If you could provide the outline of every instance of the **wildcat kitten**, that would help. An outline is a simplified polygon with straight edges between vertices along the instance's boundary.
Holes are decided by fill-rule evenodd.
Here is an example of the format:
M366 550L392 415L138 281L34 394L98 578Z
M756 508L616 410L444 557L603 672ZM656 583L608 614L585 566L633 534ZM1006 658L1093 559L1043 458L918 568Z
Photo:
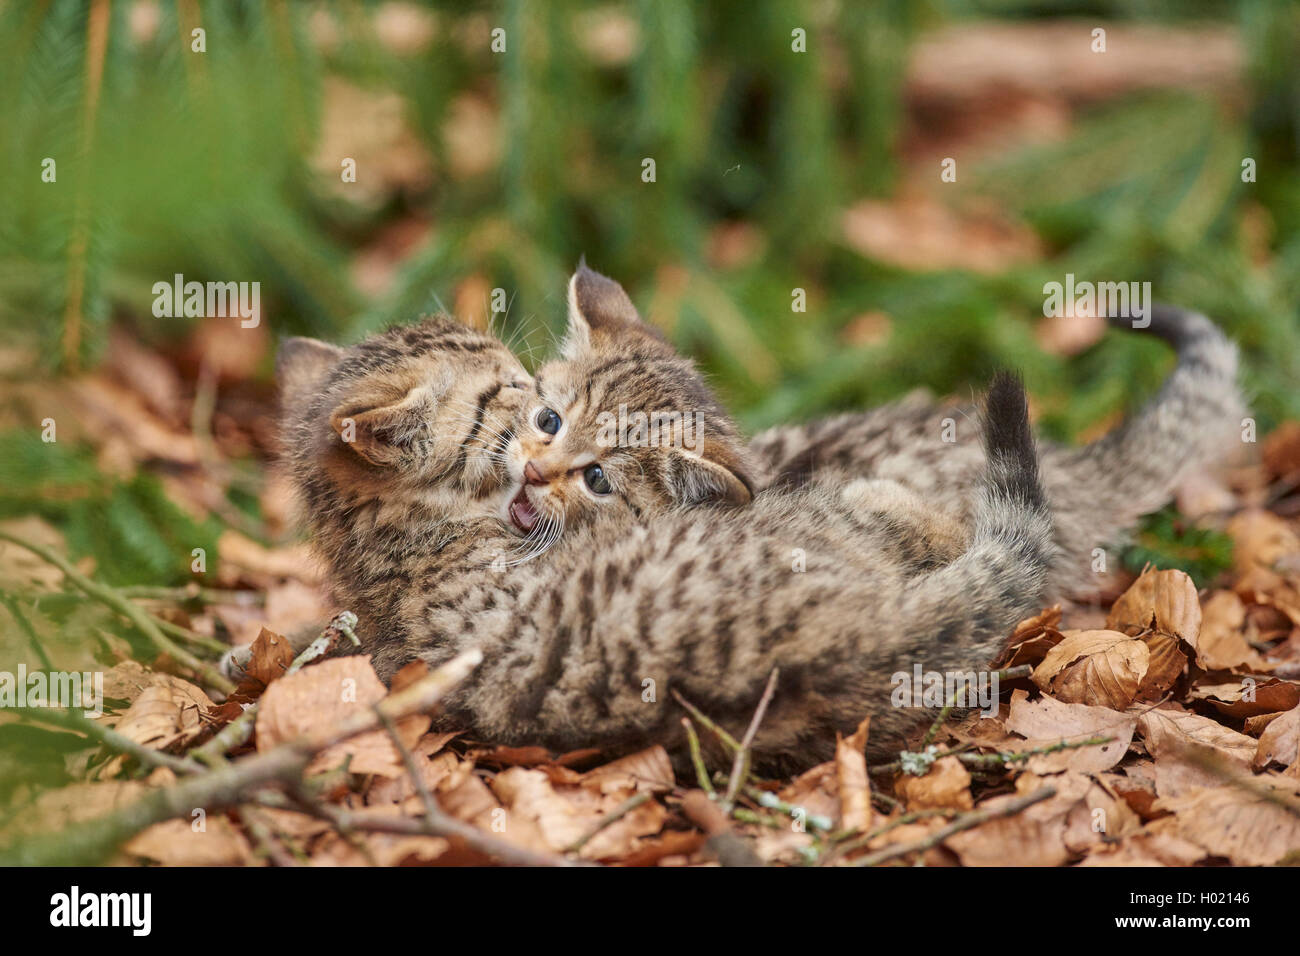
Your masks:
M1041 477L1054 518L1058 554L1048 579L1051 600L1094 593L1108 580L1094 549L1113 548L1140 517L1167 504L1184 474L1209 465L1229 447L1247 412L1237 384L1237 350L1211 321L1193 312L1157 304L1152 309L1148 332L1176 346L1179 363L1156 396L1130 420L1094 443L1078 448L1041 445ZM911 493L911 509L921 508L954 532L949 553L960 548L970 522L966 488L984 465L977 418L966 409L938 406L916 396L867 412L846 414L801 425L777 426L755 436L749 447L767 481L778 487L798 487L810 481L841 482L864 474L894 482ZM940 441L944 418L956 422L956 443ZM910 509L902 496L892 510L901 514ZM1116 327L1130 328L1129 320L1111 320Z
M670 687L733 728L746 722L774 665L781 668L781 681L753 752L765 765L804 766L829 756L836 730L850 730L866 712L877 716L871 749L879 754L933 714L890 707L890 675L918 663L936 670L971 670L991 658L1014 623L1038 608L1052 548L1022 390L1011 378L995 381L988 400L985 472L973 486L973 528L968 549L946 565L900 546L900 529L854 487L764 492L742 508L688 506L737 503L747 488L739 451L716 439L698 459L661 448L632 465L613 461L611 481L626 490L618 497L588 487L582 458L542 475L557 487L528 502L539 511L560 513L560 492L592 495L548 553L530 562L488 570L502 552L519 546L527 521L506 527L513 506L549 445L538 402L515 399L516 367L501 344L475 332L396 330L337 354L299 344L282 356L281 375L286 384L287 451L318 551L330 567L340 601L357 612L376 670L385 679L417 656L435 666L471 646L484 651L484 664L446 701L447 722L499 743L539 743L559 750L592 745L617 752L655 742L678 749L683 735ZM566 450L602 448L586 401L675 394L705 401L703 385L675 384L683 367L628 341L622 301L606 309L608 286L587 297L582 278L572 286L579 316L565 362L544 366L539 375L549 401L566 408ZM446 377L465 354L474 356L475 383L462 387ZM469 417L442 414L438 396L457 402L486 395ZM344 441L346 422L366 415L367 444ZM458 352L439 355L439 342L457 343ZM516 439L527 426L537 428L528 443ZM630 490L645 467L644 489ZM468 461L481 467L466 481Z

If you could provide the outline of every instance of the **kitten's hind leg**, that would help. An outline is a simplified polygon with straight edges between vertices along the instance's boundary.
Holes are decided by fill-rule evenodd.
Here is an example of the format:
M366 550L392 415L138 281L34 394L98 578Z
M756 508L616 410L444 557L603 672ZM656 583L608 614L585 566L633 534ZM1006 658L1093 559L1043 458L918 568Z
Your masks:
M926 563L943 564L954 559L968 549L970 538L969 532L959 520L927 503L918 493L896 481L885 479L857 479L846 485L841 492L841 500L856 513L880 516L895 528L898 535L920 543L926 555Z

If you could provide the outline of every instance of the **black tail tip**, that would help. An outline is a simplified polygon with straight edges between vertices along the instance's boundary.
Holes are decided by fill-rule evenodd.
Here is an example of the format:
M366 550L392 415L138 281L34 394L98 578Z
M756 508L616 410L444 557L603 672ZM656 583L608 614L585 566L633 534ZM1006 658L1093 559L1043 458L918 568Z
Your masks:
M1027 395L1021 377L1012 371L1000 370L994 374L985 399L985 423L987 440L990 451L1004 452L1017 459L1025 455L1033 459L1034 451L1033 437L1029 422Z
M996 479L1008 491L1026 503L1037 504L1042 502L1042 492L1039 486L1036 445L1029 421L1027 397L1021 376L1009 371L999 371L993 377L985 399L984 422L986 450Z

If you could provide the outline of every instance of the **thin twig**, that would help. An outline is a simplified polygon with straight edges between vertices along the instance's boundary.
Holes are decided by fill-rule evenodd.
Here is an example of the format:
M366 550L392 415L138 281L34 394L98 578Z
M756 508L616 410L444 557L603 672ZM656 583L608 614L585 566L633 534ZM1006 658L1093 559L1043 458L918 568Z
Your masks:
M506 863L528 866L546 866L569 865L563 858L535 852L500 840L480 829L446 814L437 803L424 781L414 757L402 740L393 719L376 708L376 713L399 753L416 792L420 797L425 812L420 821L423 833L433 836L458 839L471 848Z
M774 694L780 670L774 667L769 675L769 679L734 758L726 792L722 803L724 811L729 811L734 805L736 795L748 776L750 761L750 749L757 734L759 727Z
M592 827L588 831L565 848L565 853L577 854L592 839L605 829L651 799L652 795L649 791L643 791L628 798L604 816Z
M686 731L690 756L700 787L712 796L715 792L711 782L703 759L698 736L689 717L682 717L682 723Z
M203 766L188 757L178 757L146 747L109 727L103 726L72 709L28 708L20 711L26 721L33 723L50 723L85 734L112 750L133 757L142 764L152 767L164 767L180 774L189 774L203 771Z
M739 749L740 744L734 737L704 714L696 707L688 701L674 687L671 692L680 704L687 709L694 718L713 733L733 752Z
M906 855L927 850L937 845L958 832L970 829L988 821L1012 816L1032 805L1055 796L1057 792L1055 787L1049 785L1024 796L1012 800L998 808L981 808L963 814L946 826L923 838L911 842L893 845L853 861L854 866L873 866Z

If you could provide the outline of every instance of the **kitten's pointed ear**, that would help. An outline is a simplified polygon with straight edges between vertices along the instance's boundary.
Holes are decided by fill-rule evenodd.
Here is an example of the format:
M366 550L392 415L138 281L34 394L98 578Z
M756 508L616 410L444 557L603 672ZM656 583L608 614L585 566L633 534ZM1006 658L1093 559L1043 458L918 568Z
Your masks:
M677 454L670 457L667 479L670 493L678 504L693 506L712 503L733 506L747 505L752 499L754 491L754 479L746 462L727 448L707 448L704 455Z
M282 403L287 407L293 407L305 400L308 392L318 386L327 371L343 357L344 349L310 338L294 337L286 340L280 345L276 359L275 377L281 391Z
M630 298L619 283L588 268L584 259L570 280L568 292L568 328L561 350L564 357L571 360L592 348L595 341L603 335L614 336L632 331L654 334L649 328L642 323Z
M395 465L410 448L411 443L422 431L429 414L430 397L424 389L416 388L396 400L388 401L353 398L335 408L330 417L330 424L346 446L366 461L376 466L389 467Z

